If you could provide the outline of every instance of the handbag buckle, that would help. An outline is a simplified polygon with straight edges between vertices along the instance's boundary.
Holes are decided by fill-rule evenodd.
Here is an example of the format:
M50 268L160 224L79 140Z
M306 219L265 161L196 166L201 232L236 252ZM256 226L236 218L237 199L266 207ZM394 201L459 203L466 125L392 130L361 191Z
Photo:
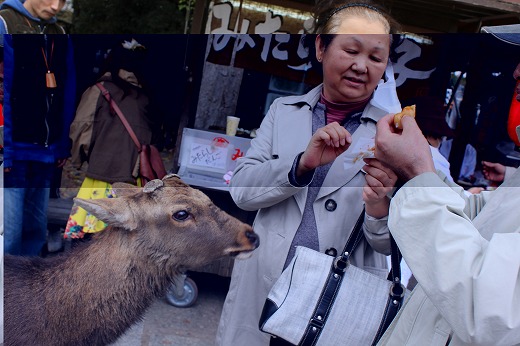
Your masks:
M394 299L400 299L400 300L404 298L406 290L405 286L401 283L399 278L395 278L395 281L393 281L391 286L390 287L390 294L393 300Z
M333 262L333 266L335 270L335 271L339 271L343 273L345 272L349 264L349 253L347 252L342 255L335 258Z
M321 329L323 328L324 324L323 318L321 316L317 316L310 319L309 324L313 327L315 327Z

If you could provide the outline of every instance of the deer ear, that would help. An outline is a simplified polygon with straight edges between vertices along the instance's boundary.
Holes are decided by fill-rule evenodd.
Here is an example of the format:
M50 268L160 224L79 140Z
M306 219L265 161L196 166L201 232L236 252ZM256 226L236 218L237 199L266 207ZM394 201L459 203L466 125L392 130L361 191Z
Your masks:
M74 198L74 203L88 212L92 214L101 220L112 226L121 227L130 230L136 229L137 225L132 213L125 198L114 198L92 199L87 200L85 199Z
M112 184L112 189L115 195L118 197L130 196L142 191L142 188L126 183L120 182L116 182Z

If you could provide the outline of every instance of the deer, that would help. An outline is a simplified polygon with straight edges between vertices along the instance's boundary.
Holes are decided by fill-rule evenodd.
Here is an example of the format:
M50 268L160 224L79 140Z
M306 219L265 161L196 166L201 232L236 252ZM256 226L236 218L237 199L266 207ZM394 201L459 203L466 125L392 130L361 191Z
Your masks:
M145 312L155 299L162 296L173 282L179 282L187 270L198 268L222 257L232 256L238 259L246 259L259 245L259 238L250 225L242 222L219 209L203 192L187 185L177 175L168 175L161 179L149 181L142 189L126 183L114 183L112 188L117 198L109 198L85 200L76 198L74 202L108 224L107 228L87 241L60 255L44 258L6 255L4 261L4 341L6 346L35 346L106 345L114 342L131 326L142 319Z

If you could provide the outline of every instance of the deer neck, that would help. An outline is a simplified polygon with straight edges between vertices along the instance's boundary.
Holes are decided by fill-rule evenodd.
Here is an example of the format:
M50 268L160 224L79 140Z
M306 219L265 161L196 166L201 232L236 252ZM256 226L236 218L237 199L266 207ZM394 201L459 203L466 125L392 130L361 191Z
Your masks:
M114 289L114 281L119 283L116 287L127 290L129 289L123 283L132 281L132 285L143 291L151 290L152 294L167 288L169 284L169 277L176 274L179 268L160 268L152 259L145 255L139 245L134 239L136 235L129 231L116 228L111 228L99 234L96 238L80 249L74 256L82 259L81 263L76 262L76 266L95 280L104 284L109 288ZM138 285L138 283L143 283L143 285Z
M139 252L127 231L115 229L105 231L88 243L80 245L53 267L47 267L47 280L43 285L52 286L48 291L52 294L60 293L64 315L55 316L55 323L61 323L71 316L89 316L91 323L84 320L82 325L89 334L94 335L99 334L101 338L106 330L124 330L141 318L146 310L158 296L162 295L170 284L170 276L175 276L177 270L173 267L166 275L158 269L146 258L139 258ZM106 316L113 316L109 321Z

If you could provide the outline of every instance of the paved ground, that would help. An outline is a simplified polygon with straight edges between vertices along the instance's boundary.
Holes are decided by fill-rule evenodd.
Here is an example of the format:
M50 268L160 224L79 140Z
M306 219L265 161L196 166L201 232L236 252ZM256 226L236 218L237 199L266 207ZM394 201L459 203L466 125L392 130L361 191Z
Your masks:
M166 346L170 345L181 346L213 346L222 307L229 284L229 279L214 274L200 273L192 273L191 277L196 282L199 292L198 298L193 306L188 308L177 308L167 303L165 299L158 299L148 311L143 321L137 324L115 343L110 346Z

